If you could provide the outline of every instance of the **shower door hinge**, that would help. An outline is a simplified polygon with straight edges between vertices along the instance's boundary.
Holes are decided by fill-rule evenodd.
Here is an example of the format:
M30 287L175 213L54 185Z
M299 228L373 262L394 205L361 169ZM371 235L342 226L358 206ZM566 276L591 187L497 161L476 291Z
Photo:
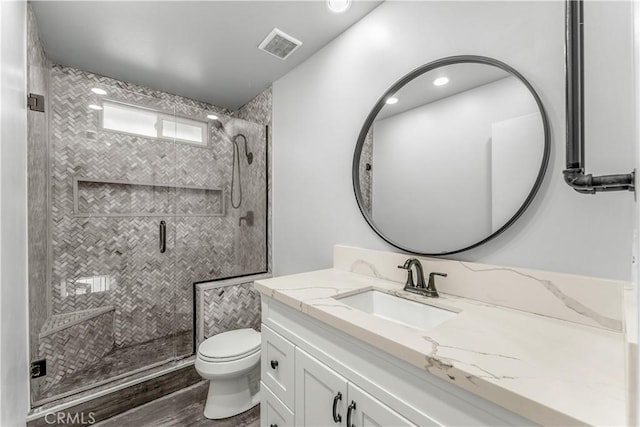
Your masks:
M46 359L43 359L32 362L30 368L30 375L32 379L41 377L46 375Z
M31 93L28 96L28 108L33 111L44 112L45 110L45 103L44 96Z

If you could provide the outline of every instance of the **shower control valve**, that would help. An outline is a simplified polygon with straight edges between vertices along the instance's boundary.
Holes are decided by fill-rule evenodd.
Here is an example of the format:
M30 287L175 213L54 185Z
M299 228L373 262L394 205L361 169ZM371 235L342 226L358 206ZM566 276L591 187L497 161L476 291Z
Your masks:
M243 221L245 221L247 226L253 226L254 222L254 212L252 211L247 211L246 215L244 217L240 217L239 222L239 226L241 226Z

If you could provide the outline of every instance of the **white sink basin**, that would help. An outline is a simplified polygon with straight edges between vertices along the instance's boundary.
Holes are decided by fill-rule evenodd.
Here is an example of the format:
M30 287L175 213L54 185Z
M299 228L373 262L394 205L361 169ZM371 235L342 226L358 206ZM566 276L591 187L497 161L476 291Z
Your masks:
M370 290L355 295L339 298L339 301L351 307L374 315L378 317L415 328L426 330L430 329L456 316L458 314L448 310L412 301L375 290Z

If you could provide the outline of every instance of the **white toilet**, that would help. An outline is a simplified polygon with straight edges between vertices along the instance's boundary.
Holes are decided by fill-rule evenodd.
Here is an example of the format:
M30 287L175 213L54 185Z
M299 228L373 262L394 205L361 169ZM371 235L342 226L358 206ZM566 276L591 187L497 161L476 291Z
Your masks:
M204 413L205 417L209 419L218 419L230 417L241 413L259 404L260 356L261 334L253 329L248 328L230 331L218 334L207 339L199 345L195 365L196 370L202 377L210 382Z

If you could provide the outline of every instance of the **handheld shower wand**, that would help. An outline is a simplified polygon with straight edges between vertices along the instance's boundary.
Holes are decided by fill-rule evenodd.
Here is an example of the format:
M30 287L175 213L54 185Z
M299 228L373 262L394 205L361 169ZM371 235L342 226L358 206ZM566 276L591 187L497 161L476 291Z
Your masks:
M252 164L253 158L253 153L248 151L248 143L247 139L244 134L240 133L238 133L233 137L233 141L237 144L237 139L242 138L244 141L245 154L249 165Z
M213 123L216 128L221 131L222 135L233 144L232 174L231 191L231 204L234 209L239 208L242 202L242 189L241 174L240 151L238 143L238 139L240 138L244 139L245 156L249 165L253 162L253 153L248 151L248 142L246 136L241 133L236 134L233 138L230 138L225 129L223 123L218 119L214 119ZM236 205L234 201L234 196L236 168L236 161L237 163L238 185L239 199Z
M236 141L241 137L244 141L245 155L249 166L253 161L253 153L248 151L248 141L245 135L241 133L239 133L230 138L224 127L223 123L218 119L213 120L214 126L219 130L221 130L226 139L231 139L233 143L237 146L238 142Z

